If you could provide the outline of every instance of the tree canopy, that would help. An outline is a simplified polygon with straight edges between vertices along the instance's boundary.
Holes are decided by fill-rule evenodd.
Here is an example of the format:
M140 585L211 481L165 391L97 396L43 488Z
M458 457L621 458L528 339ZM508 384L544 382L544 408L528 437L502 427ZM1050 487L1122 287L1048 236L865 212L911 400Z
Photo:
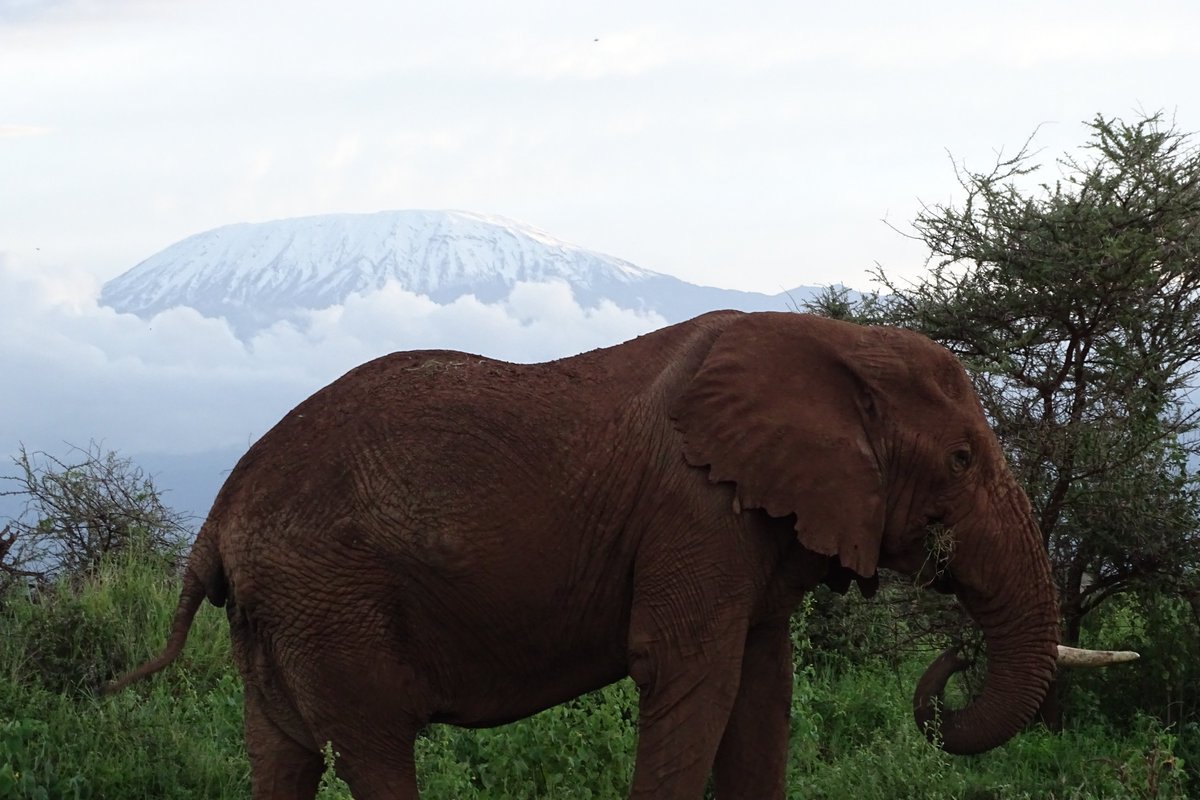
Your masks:
M1200 148L1159 113L1131 121L1097 116L1088 124L1089 138L1079 151L1058 157L1056 178L1039 180L1045 170L1029 140L1011 157L1000 156L990 169L978 173L957 162L953 168L964 197L956 203L924 205L908 234L928 246L927 275L903 284L878 267L874 276L885 289L860 299L832 287L808 310L858 321L899 325L921 331L959 355L971 372L986 411L1035 510L1059 582L1065 643L1076 644L1086 616L1110 599L1132 591L1165 594L1185 603L1200 626L1200 502L1195 477L1199 395L1193 395L1200 356Z

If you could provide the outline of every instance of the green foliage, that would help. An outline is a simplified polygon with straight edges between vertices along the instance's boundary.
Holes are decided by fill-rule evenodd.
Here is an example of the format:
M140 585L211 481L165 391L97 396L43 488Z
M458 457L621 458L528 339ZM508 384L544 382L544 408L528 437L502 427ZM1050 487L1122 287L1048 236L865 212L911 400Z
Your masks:
M177 599L178 583L156 566L129 556L106 564L92 579L39 596L15 595L0 610L0 798L243 798L249 796L249 777L241 730L241 686L231 665L225 621L218 609L201 609L183 657L171 668L115 697L100 698L79 689L100 668L95 661L96 648L113 647L123 668L159 649ZM909 696L930 652L887 659L866 655L857 663L822 658L807 638L814 616L807 610L796 618L793 639L797 650L788 795L800 798L930 798L1184 798L1185 737L1149 717L1136 715L1120 728L1089 717L1062 737L1033 729L985 757L953 758L930 746L913 726ZM417 743L418 772L424 798L469 798L617 798L625 796L632 769L636 736L636 688L624 681L512 725L477 732L433 725ZM64 648L49 662L30 641L33 633L81 643L80 664L71 664ZM321 800L349 800L346 786L328 769L321 788ZM78 621L86 633L72 633L66 619ZM332 748L326 749L326 766L336 762Z
M159 651L178 598L179 583L155 556L130 551L102 564L89 580L62 581L34 595L15 591L0 606L0 722L10 734L3 737L0 766L7 758L25 783L0 797L46 797L104 798L137 796L171 798L249 796L248 772L241 742L241 687L231 667L225 621L219 610L206 607L198 614L188 647L177 668L112 698L100 698L94 693L101 681Z
M353 800L346 784L337 777L335 769L338 755L334 750L331 743L327 742L322 751L325 768L318 789L317 800Z
M84 776L78 773L64 774L52 766L53 754L46 751L47 732L45 723L36 720L22 719L7 720L0 718L0 798L29 798L33 800L49 800L53 798L87 798L92 796Z
M515 800L568 797L580 800L624 797L631 779L636 738L636 689L628 679L509 725L491 729L468 730L442 725L431 726L418 739L416 750L422 796L474 800ZM349 798L348 788L334 774L335 755L328 746L325 751L327 767L319 797L325 800Z
M1072 676L1068 688L1068 710L1073 719L1105 719L1124 730L1145 727L1151 717L1175 736L1174 750L1199 786L1200 762L1200 629L1189 604L1178 597L1164 593L1142 591L1123 595L1106 604L1086 621L1081 639L1084 646L1101 649L1128 648L1141 652L1140 662L1099 670L1086 670Z
M42 597L43 611L29 618L24 629L26 646L26 668L45 689L57 693L87 693L105 677L114 673L121 665L121 656L114 641L112 620L99 609L89 607L85 598L79 596L68 587L58 585Z
M626 680L511 725L493 729L471 731L445 726L434 726L418 742L417 750L422 789L433 797L505 799L570 797L585 800L625 796L632 774L636 733L636 689L630 680Z

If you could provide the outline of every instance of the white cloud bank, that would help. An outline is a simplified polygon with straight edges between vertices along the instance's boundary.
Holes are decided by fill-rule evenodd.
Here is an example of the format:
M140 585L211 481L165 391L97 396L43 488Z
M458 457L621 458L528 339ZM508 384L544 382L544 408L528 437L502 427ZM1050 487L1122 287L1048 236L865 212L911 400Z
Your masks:
M512 361L544 361L620 342L666 324L661 317L630 312L608 304L593 309L581 308L566 284L520 284L502 301L489 305L469 296L443 306L391 284L372 294L351 296L343 305L306 313L298 324L280 322L246 343L237 339L223 320L205 318L189 308L174 308L147 321L97 305L98 287L80 275L32 274L0 256L0 374L8 379L0 394L0 452L12 452L19 440L34 448L62 450L61 442L84 443L94 438L121 452L184 453L243 446L262 434L296 403L357 364L391 351L413 349L457 349Z

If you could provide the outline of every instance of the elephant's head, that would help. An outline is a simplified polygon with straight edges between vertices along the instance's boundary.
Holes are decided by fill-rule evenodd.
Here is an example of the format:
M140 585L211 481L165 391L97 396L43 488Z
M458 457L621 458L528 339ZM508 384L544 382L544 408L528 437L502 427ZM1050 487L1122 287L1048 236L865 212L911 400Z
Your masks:
M955 593L984 631L989 666L982 690L964 709L943 711L940 733L946 751L977 754L1007 741L1033 717L1054 674L1059 612L1049 562L1027 497L1015 481L963 367L951 353L920 335L898 329L866 327L800 314L772 313L741 316L729 323L715 342L673 411L691 466L708 466L710 480L734 483L738 505L781 517L794 516L797 538L807 549L833 557L863 580L873 579L879 566L921 577L943 590ZM941 662L923 682L928 695L940 690L952 668Z

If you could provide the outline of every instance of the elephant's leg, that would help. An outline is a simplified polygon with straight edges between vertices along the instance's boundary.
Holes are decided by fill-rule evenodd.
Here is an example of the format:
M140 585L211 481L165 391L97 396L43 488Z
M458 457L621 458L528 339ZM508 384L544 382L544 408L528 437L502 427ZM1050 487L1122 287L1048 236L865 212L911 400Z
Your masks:
M323 770L323 760L321 754L299 744L280 729L267 715L263 696L257 688L248 684L245 689L244 720L246 742L251 768L252 790L254 800L308 800L315 797Z
M346 782L355 800L417 800L419 796L415 767L414 748L416 735L388 730L377 747L357 747L350 753L344 753L339 760L337 773Z
M400 656L377 645L372 650L358 642L309 661L310 673L301 681L309 687L321 687L318 694L304 697L300 702L312 717L323 721L315 724L321 738L330 740L337 755L336 772L349 786L355 800L416 800L419 795L416 777L414 749L416 739L429 715L416 709L422 689L411 670L401 664Z
M788 620L782 619L751 630L747 637L738 694L717 754L714 771L714 783L718 800L744 799L779 800L785 797L786 768L788 752L790 706L793 676Z
M737 691L746 623L731 617L723 621L716 609L707 606L696 593L685 591L684 596L697 601L692 607L676 602L635 604L631 622L630 673L640 690L638 747L630 798L666 800L695 800L702 797Z

